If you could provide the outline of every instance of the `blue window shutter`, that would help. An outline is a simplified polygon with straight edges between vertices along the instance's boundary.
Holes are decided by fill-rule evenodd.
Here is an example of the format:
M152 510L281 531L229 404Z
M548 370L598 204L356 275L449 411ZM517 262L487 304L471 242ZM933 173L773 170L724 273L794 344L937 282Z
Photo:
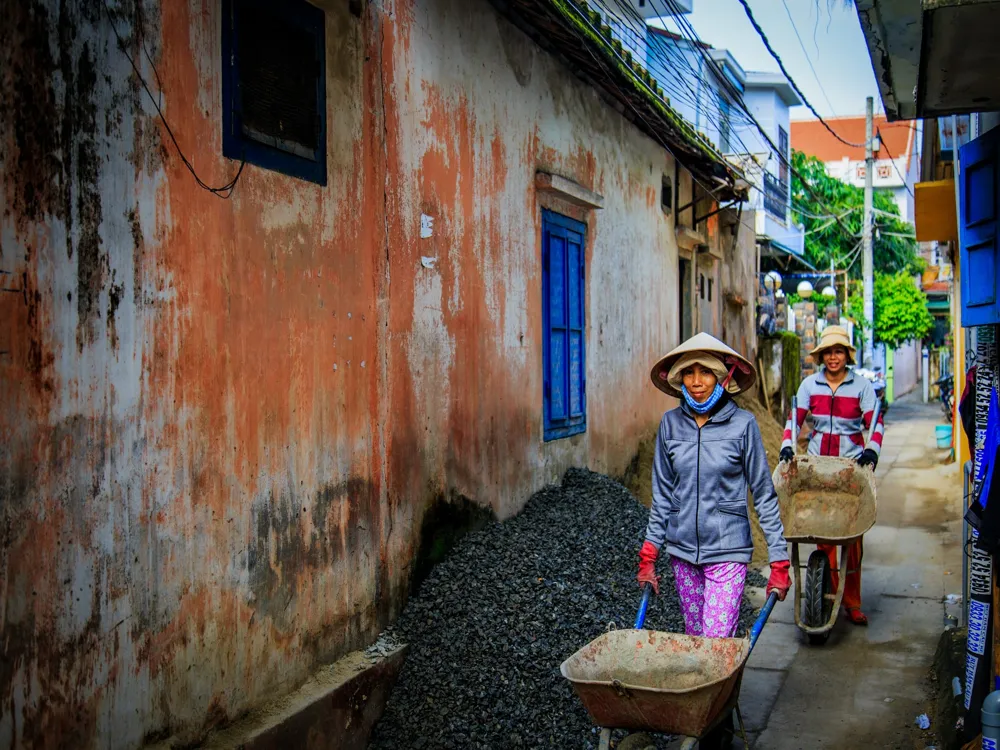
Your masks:
M586 430L585 287L585 225L549 211L543 211L542 253L543 267L543 302L544 438L550 440L581 433Z
M1000 324L1000 306L997 295L997 272L1000 267L997 230L1000 217L1000 190L997 183L1000 175L1000 130L992 130L960 148L960 261L962 325L967 327Z

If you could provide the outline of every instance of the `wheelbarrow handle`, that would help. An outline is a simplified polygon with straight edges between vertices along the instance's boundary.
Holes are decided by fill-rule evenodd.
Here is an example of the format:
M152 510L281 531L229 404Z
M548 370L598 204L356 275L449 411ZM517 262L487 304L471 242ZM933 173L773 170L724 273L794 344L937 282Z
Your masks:
M750 650L751 652L778 599L778 594L775 592L771 592L750 631Z
M643 628L651 598L654 592L652 584L647 582L643 587L643 593L639 608L635 622L634 628L638 630Z
M750 636L750 650L752 650L778 599L777 593L772 592L768 597L763 607L751 629ZM652 583L645 583L643 589L643 593L634 626L638 630L643 628L653 591Z

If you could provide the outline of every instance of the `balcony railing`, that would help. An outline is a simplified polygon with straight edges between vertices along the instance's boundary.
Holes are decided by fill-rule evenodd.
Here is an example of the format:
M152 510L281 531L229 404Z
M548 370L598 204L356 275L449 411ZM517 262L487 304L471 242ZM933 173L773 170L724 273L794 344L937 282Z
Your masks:
M786 221L789 191L789 184L764 171L764 206L766 211L774 217L782 222Z

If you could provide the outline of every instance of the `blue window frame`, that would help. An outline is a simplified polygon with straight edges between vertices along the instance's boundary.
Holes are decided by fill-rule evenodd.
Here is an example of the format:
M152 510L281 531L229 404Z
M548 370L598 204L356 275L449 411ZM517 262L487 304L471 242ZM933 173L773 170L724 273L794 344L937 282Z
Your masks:
M585 286L585 226L581 223L547 210L543 210L542 223L543 305L544 439L548 441L586 432Z
M325 13L303 0L223 0L222 52L223 56L223 154L227 157L323 185L326 181Z

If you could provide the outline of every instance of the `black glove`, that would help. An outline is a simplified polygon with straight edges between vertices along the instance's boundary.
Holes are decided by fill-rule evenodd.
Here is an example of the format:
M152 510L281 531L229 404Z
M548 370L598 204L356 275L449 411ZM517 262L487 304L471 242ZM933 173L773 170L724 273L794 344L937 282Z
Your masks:
M878 461L878 455L873 449L865 449L857 460L858 465L862 467L866 467L870 466L873 470L877 467Z
M794 456L794 450L790 447L785 447L780 450L779 456L779 460L782 462L789 462L793 460Z

